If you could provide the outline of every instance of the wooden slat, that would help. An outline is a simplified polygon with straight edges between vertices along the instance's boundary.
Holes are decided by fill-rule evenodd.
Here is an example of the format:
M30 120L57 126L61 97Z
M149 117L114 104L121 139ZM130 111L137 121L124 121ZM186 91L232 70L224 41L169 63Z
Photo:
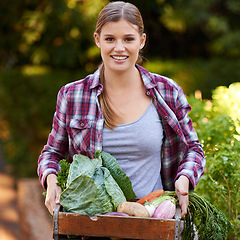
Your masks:
M144 239L173 240L175 232L175 219L169 220L148 218L126 217L110 216L96 215L90 218L89 216L80 214L69 213L59 212L58 217L58 234L65 235L83 235L88 236L111 237L121 238Z

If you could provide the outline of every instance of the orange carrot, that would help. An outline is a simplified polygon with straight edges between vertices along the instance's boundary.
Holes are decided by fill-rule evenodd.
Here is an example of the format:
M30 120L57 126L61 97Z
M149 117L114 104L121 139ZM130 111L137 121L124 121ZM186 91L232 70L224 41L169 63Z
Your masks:
M164 190L162 189L158 189L160 190L157 190L143 197L136 202L139 203L143 205L144 205L146 200L147 201L150 203L155 199L158 197L160 197L163 193L164 195Z

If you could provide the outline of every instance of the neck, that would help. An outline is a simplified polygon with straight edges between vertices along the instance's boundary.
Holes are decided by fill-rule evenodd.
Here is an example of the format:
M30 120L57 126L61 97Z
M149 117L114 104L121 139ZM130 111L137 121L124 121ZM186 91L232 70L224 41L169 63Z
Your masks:
M126 71L112 71L106 68L104 70L104 75L105 83L107 88L113 90L119 90L119 91L123 90L132 86L135 86L136 88L136 84L139 83L141 84L140 78L140 74L137 68L134 65L134 67Z

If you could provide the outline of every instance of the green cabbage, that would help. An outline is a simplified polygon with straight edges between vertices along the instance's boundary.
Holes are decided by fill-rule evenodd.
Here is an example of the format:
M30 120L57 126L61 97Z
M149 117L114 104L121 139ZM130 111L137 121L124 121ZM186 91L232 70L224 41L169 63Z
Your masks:
M95 214L100 214L115 211L119 204L130 199L135 197L132 187L131 182L124 172L123 172L115 158L114 158L109 154L102 152L96 152L94 160L82 155L77 154L73 156L73 161L70 166L67 178L66 188L62 193L60 197L60 203L66 210L71 212L87 214L91 216Z

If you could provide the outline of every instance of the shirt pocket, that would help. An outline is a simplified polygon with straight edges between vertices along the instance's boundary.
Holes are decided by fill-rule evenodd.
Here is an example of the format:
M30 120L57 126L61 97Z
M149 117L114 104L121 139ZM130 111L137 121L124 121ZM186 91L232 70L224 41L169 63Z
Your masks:
M80 150L82 152L89 151L90 147L91 134L92 130L92 125L93 121L90 119L71 119L69 127L70 127L69 138L70 136L69 142L70 140L69 145L73 145L73 146L76 150Z

